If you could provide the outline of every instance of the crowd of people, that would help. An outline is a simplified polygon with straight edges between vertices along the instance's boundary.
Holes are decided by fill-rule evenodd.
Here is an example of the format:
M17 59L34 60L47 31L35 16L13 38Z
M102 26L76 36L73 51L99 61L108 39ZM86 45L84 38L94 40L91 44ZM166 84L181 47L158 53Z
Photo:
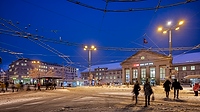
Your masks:
M169 98L170 90L173 90L174 92L174 99L179 99L179 90L183 90L183 88L180 83L177 79L173 79L173 83L170 79L166 79L164 83L163 82L163 87L166 94L166 98ZM144 94L145 98L145 106L143 107L148 107L146 106L150 105L150 100L154 100L155 99L154 96L154 92L148 79L147 79L143 87ZM138 96L140 92L139 92L141 89L140 85L138 81L135 82L135 83L132 91L133 95L132 99L135 100L135 104L139 103L138 102ZM199 83L196 82L193 87L193 89L195 96L198 96L198 92L200 88L200 87Z
M41 86L40 82L37 82L32 85L28 84L29 83L24 84L21 82L14 84L16 83L12 82L6 81L7 82L0 81L0 92L3 92L4 93L8 91L8 88L11 89L11 92L25 91L23 90L27 91L31 91L31 86L33 86L35 91L37 90L41 91ZM56 82L52 83L49 82L45 84L46 90L51 89L51 90L56 89L57 84L55 83Z

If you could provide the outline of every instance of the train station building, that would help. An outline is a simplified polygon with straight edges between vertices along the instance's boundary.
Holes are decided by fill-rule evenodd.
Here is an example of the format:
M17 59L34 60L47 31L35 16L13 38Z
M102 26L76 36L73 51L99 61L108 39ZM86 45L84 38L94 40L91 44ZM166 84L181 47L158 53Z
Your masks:
M148 50L142 50L137 52L128 58L121 62L117 63L104 64L100 65L95 65L91 66L91 73L93 76L93 81L96 82L104 84L108 83L123 84L133 84L137 79L142 85L147 79L149 80L151 84L162 84L166 79L167 78L173 79L177 79L183 83L189 83L190 79L183 78L189 75L200 75L200 52L183 54L175 56L172 58L167 55L165 55L155 52ZM82 79L88 80L89 74L88 69L87 69L82 72L81 73Z

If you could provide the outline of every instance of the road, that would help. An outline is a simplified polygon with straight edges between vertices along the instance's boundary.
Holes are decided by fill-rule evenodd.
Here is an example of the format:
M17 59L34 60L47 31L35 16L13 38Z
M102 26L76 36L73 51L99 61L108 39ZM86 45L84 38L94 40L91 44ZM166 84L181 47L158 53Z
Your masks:
M52 90L32 91L28 91L18 92L6 94L0 93L0 112L134 112L132 111L139 112L178 112L189 112L187 111L196 112L200 112L200 96L196 97L191 94L181 91L179 100L175 100L171 98L170 99L166 99L162 88L154 87L155 98L156 97L155 101L152 101L150 107L144 107L144 96L141 90L139 97L139 103L136 105L134 105L134 101L131 100L131 88L112 88L104 87L106 88L98 87L77 87L75 88L69 88ZM170 97L173 97L172 92Z

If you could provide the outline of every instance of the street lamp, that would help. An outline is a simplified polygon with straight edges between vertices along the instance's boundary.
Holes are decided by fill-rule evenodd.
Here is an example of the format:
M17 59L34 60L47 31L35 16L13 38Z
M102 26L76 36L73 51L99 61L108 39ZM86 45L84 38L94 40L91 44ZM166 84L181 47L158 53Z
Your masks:
M161 27L163 26L158 27L158 31L163 33L164 34L169 33L169 50L170 64L170 68L169 66L170 72L170 77L171 75L172 58L172 30L179 30L180 29L180 25L181 27L184 23L184 21L183 20L179 21L176 25L172 25L172 22L170 21L167 22L167 26L169 27L165 28Z
M97 48L93 45L89 47L88 46L84 46L84 50L88 50L88 67L89 75L89 79L92 80L93 79L93 75L91 73L91 52L97 50Z
M158 31L161 32L161 30L163 34L166 34L168 31L169 35L169 56L172 57L172 30L179 30L181 25L183 25L184 21L182 20L183 21L179 21L177 25L176 23L176 25L172 26L172 22L170 21L167 22L167 26L169 27L165 28L161 27L163 26L158 27Z

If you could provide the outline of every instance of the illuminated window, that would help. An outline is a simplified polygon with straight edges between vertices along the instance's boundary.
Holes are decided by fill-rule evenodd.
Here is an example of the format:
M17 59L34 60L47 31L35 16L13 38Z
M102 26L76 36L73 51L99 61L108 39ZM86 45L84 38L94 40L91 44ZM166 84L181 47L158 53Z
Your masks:
M141 78L146 78L146 70L147 69L143 68L141 70Z
M182 70L186 70L186 66L184 66L183 65Z
M165 77L165 68L164 67L160 67L160 79L164 79Z
M130 70L128 69L125 70L126 76L126 82L130 82Z
M112 76L110 76L110 79L112 79Z
M175 70L178 71L178 67L175 67Z
M16 65L19 65L19 62L17 62Z
M151 78L155 78L155 68L150 68L150 76Z
M195 66L191 66L191 70L195 70Z
M138 70L137 69L133 69L133 78L138 78Z

